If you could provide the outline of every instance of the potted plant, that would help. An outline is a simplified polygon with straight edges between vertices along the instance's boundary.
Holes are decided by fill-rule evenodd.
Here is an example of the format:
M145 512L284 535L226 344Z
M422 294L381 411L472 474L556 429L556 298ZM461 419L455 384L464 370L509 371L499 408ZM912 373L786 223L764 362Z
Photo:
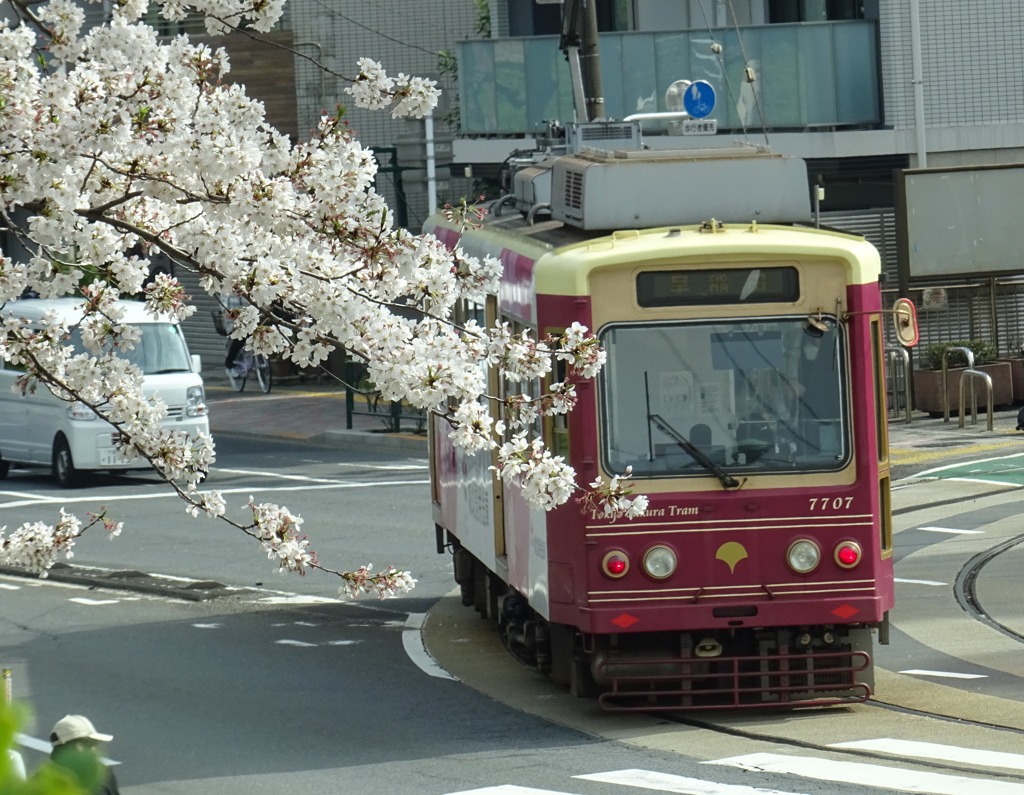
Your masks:
M992 402L994 407L1012 405L1014 397L1011 363L997 360L997 351L995 345L985 340L961 340L931 344L926 348L920 367L914 370L913 380L915 403L918 410L934 415L942 415L944 410L942 392L942 361L945 354L947 367L946 388L950 413L959 412L960 379L966 369L967 359L964 353L953 348L967 348L972 352L974 359L974 369L990 376L992 380ZM974 389L979 410L987 407L987 392L981 379L969 378L965 386L965 409L970 410L970 389Z

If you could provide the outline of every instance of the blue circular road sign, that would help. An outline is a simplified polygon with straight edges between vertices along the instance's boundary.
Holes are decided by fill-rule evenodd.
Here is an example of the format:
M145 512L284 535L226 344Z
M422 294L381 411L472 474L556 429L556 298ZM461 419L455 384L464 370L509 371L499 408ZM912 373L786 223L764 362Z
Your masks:
M714 110L715 100L715 92L711 84L703 80L698 80L691 83L685 90L683 97L683 108L691 117L699 119L707 117Z

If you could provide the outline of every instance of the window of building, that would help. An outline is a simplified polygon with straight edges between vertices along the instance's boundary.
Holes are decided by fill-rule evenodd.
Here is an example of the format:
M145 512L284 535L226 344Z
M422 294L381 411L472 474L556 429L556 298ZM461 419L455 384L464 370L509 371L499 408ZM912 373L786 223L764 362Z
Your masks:
M861 19L868 18L864 0L767 0L768 18L769 23L783 23Z

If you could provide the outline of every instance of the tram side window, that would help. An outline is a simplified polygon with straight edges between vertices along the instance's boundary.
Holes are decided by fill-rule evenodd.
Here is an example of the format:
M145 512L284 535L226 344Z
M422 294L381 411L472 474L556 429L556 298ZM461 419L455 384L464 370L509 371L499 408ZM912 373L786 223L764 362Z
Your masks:
M734 323L701 323L622 326L609 329L601 336L609 358L601 377L606 466L619 473L630 465L637 475L707 475L708 461L728 471L819 471L841 467L848 457L848 431L843 387L845 369L841 333L834 319L824 318L813 326L804 318L772 318Z

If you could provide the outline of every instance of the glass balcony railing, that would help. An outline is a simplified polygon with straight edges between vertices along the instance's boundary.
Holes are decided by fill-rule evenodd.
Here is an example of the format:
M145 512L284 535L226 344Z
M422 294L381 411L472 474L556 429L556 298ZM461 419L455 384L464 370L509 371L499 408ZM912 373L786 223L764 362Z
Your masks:
M646 32L604 33L599 38L603 92L607 117L620 119L633 113L665 111L665 89L678 79L710 81L718 98L712 115L721 130L803 130L834 127L870 127L881 123L881 108L877 30L875 21L833 22L767 25L735 29L699 30ZM573 106L568 64L553 36L464 41L458 44L459 92L462 135L534 133L544 121L573 121ZM645 133L664 128L664 122L644 122ZM748 84L743 74L748 65L754 69L756 81ZM711 52L712 40L722 44L722 55Z

